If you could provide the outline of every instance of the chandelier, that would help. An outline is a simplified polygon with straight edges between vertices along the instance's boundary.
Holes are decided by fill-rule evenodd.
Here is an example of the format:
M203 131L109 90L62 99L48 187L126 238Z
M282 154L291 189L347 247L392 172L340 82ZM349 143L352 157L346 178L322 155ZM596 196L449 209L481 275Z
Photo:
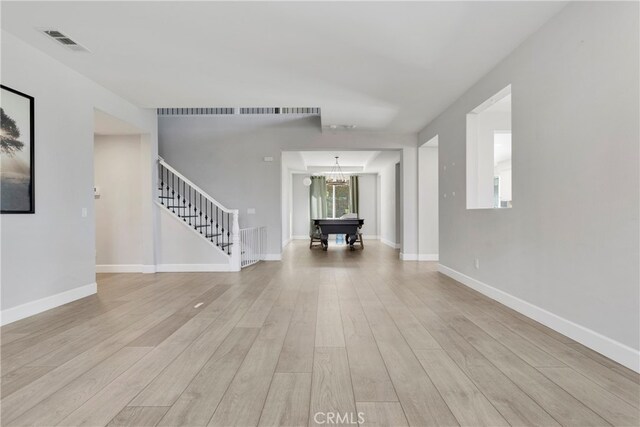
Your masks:
M326 184L329 186L337 186L344 185L348 184L348 179L344 175L338 161L338 155L334 158L336 159L335 164L333 167L326 180Z

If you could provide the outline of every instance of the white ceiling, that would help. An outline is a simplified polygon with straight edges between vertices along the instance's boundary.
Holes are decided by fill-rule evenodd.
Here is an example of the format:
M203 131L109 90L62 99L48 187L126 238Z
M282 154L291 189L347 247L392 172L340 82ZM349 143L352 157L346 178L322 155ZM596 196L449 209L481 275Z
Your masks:
M335 156L339 157L339 164L344 173L378 173L384 168L396 163L400 161L400 150L387 150L385 151L307 151L283 152L283 163L287 169L297 172L305 172L319 174L330 172L335 163Z
M349 167L366 167L367 163L377 156L381 151L301 151L300 153L306 166L309 167L332 167L335 163L335 157L338 156L339 163L342 168Z
M353 124L362 129L409 132L418 131L539 27L564 6L563 2L149 2L2 2L2 28L38 48L116 93L142 107L289 106L322 107L323 125ZM58 29L88 48L92 53L77 53L68 50L38 32L36 28Z

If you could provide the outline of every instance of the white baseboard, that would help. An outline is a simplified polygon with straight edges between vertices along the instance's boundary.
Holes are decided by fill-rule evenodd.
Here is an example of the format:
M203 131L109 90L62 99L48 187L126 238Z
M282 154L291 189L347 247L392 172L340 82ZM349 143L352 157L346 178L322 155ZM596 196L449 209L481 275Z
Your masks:
M439 263L439 271L444 274L481 293L550 328L637 372L640 372L640 351L639 351L562 317L498 289L477 280Z
M19 320L54 308L68 303L91 295L97 293L97 283L93 283L79 287L53 295L10 308L1 311L0 325L5 325Z
M282 259L282 254L265 254L263 260L266 261L281 261Z
M292 240L291 238L289 239L287 239L283 241L282 246L283 250Z
M308 240L310 239L309 235L295 235L291 237L291 240Z
M439 259L439 254L406 254L401 252L400 255L400 259L404 261L438 261Z
M395 243L383 238L379 238L382 243L395 249L400 249L400 244Z
M155 267L157 272L226 272L230 271L230 264L159 264Z
M96 273L153 273L157 271L155 265L131 264L111 264L107 265L96 265Z

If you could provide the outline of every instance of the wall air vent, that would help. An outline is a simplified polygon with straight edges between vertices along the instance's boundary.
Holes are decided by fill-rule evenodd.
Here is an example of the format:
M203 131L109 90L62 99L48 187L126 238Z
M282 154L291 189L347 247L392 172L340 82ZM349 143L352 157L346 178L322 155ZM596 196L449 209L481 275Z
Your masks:
M157 116L195 115L282 115L321 115L320 108L316 107L242 107L238 108L230 107L219 107L215 108L157 108Z
M70 50L78 52L89 52L89 50L58 30L46 29L40 29L40 31L48 37Z

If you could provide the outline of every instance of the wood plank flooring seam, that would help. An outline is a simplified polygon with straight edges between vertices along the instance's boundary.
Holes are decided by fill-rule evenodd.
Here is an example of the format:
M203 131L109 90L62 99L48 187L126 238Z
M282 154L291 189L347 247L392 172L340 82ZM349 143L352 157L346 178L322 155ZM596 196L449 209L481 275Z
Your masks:
M452 417L457 421L457 419L443 398L441 393L435 386L430 378L420 363L418 359L407 341L405 336L398 330L400 339L404 342L411 353L418 363L422 371L427 378L433 388L449 411ZM367 281L366 287L367 286L373 294L382 308L393 324L397 331L397 326L388 312L388 311L375 292L368 282L368 281L365 271L361 277L366 279ZM411 417L407 412L404 405L401 405L407 419L410 424L411 422ZM379 349L380 349L380 343L378 338L374 332L374 338ZM383 354L383 360L389 373L389 365ZM373 331L373 327L371 325L371 320L367 314L367 318ZM393 377L391 378L397 393L397 385L393 381ZM400 395L398 395L399 400L402 404L402 399ZM364 305L360 297L361 304L363 304L364 309ZM365 312L366 315L366 309Z
M421 367L426 376L427 376L433 385L433 386L449 409L449 410L455 418L455 415L440 392L433 382L433 381L422 365L420 364ZM389 313L384 304L376 292L374 287L370 286L372 291L377 297L383 307L393 322L397 329L399 327L393 318ZM400 335L407 345L413 354L415 358L419 361L419 359L411 345L410 346L404 334L400 333ZM388 373L388 368L387 363L383 358L387 371ZM394 389L397 395L396 387L394 382ZM401 404L404 413L405 410L403 405ZM405 411L405 416L409 420ZM376 343L378 346L378 342L376 338ZM457 422L460 423L460 420Z
M396 387L392 380L390 380L391 384L397 400L395 401L399 402L398 393ZM386 374L388 378L391 378L387 365L383 358L381 357L383 365L385 369ZM364 319L367 323L370 332L371 330L371 325L365 313ZM353 288L353 278L351 274L346 274L352 286ZM372 334L373 339L376 345L377 350L380 355L380 349L377 342ZM362 307L362 303L358 297L357 302L360 306L364 314L364 308ZM400 403L400 405L406 419L406 413L404 413L404 409ZM357 292L356 295L357 298ZM355 293L355 288L354 291ZM353 378L352 381L353 383ZM354 398L355 400L355 395Z
M536 403L542 411L559 425L562 424L550 414L543 406L538 404L528 393L515 383L506 375L500 370L489 360L485 358L486 362L494 369L503 374L510 384L521 392L529 398L532 402ZM506 415L496 407L494 402L492 398L486 394L483 387L479 384L474 379L469 377L469 378L475 385L500 413L504 416ZM410 290L407 290L412 293L413 297L425 304L421 297ZM446 350L445 346L441 344L441 345L447 354L455 361L451 354ZM460 339L467 343L470 347L471 345L464 337L460 336ZM434 312L434 315L438 317L443 322L445 321L439 317L437 313ZM396 286L398 286L397 282L392 283ZM456 362L461 369L463 368Z
M127 403L127 406L138 398L138 396L146 390L146 387L154 382L155 379L161 375L177 359L195 342L202 336L208 332L215 322L225 314L227 310L231 308L232 304L242 297L244 293L251 290L248 284L246 285L240 294L231 299L224 307L216 317L210 317L211 321L208 327L203 330L201 334L194 338L191 343L185 347L181 353L180 353L161 370L154 378L147 382L147 386L144 387ZM206 362L191 379L185 388L180 394L180 395L184 392L197 376L199 372L203 369L206 364ZM250 308L252 304L248 304L242 314L246 313ZM204 311L200 313L204 317L209 317L204 315L209 313ZM211 359L215 353L215 350L209 357L207 361ZM243 318L239 316L237 323ZM146 406L154 406L152 405L143 405ZM233 331L233 327L229 329ZM256 299L252 299L254 302ZM260 295L259 293L256 298ZM225 336L222 340L224 340Z
M505 375L524 393L530 397L533 401L537 402L542 409L546 412L560 424L563 424L562 420L560 420L553 414L537 399L527 390L523 389L521 385L516 382L510 377L509 373L505 372L504 370L488 357L479 349L472 343L470 342L461 334L462 338L466 340L471 345L483 354L492 365L501 372ZM570 397L574 399L583 409L588 411L592 413L601 419L598 423L603 422L607 422L593 411L581 402L576 399L572 395L567 393ZM511 353L515 358L519 360L524 364L528 366L535 371L537 371L534 367L530 365L525 361L515 354ZM434 311L435 315L439 317L446 323L446 319L443 319L440 314ZM465 315L461 315L462 317L466 319ZM474 323L469 320L466 320L472 323ZM456 330L455 326L453 330ZM564 391L563 389L560 390Z
M235 382L235 380L245 363L250 353L251 355L251 350L260 336L260 332L254 340L250 348L245 354L241 363L239 364L237 369L232 378L227 385L221 399L219 400L206 425L210 425L226 395L229 390ZM293 313L293 309L290 309L289 318L287 322L287 327L282 337L282 341L280 344L280 348L276 362L273 367L273 371L262 403L262 406L257 419L256 424L258 423L262 414L271 383L273 379L273 375L276 370L278 360L282 351ZM279 294L278 299L273 304L267 316L268 320L275 309L280 308L278 304L280 299L282 296L285 289L283 288ZM260 329L264 329L264 324Z

